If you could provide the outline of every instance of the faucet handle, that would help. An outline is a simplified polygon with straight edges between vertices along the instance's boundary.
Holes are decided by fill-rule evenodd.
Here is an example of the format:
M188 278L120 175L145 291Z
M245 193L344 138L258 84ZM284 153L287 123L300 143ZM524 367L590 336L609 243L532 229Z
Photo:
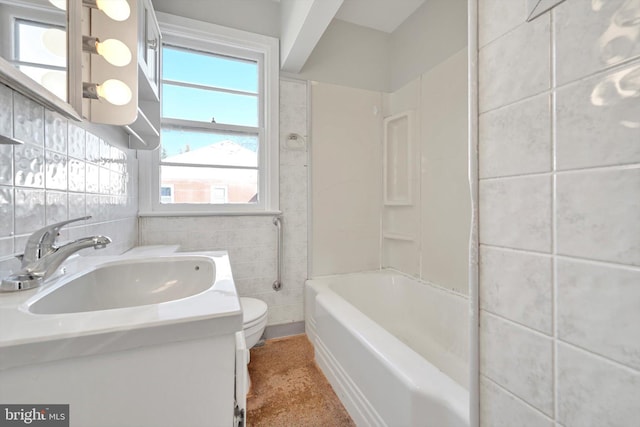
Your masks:
M59 222L46 226L32 233L27 242L24 254L22 261L23 267L41 258L51 252L52 252L55 241L61 228L67 224L84 220L90 219L92 216L86 216Z

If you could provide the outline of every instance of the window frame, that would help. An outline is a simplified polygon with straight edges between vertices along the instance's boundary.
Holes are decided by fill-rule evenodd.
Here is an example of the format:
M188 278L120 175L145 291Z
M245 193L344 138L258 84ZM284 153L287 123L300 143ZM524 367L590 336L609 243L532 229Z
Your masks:
M279 169L279 39L163 13L157 13L163 40L163 44L216 54L258 61L259 79L259 117L257 138L259 138L258 161L258 189L259 199L257 203L214 204L210 203L194 204L160 204L160 177L161 149L150 152L139 152L140 166L140 216L169 215L216 215L245 214L250 215L279 213ZM248 127L224 124L216 124L185 121L195 128L201 127L203 130L241 132ZM176 123L176 119L162 119L163 123L170 126Z

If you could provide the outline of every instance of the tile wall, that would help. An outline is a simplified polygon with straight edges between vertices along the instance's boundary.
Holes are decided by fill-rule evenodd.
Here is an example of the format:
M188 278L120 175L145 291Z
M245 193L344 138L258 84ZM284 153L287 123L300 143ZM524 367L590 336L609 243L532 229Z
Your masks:
M525 1L479 0L480 197L481 419L482 426L542 426L591 427L635 425L640 417L640 150L640 4L630 0L589 1L568 0L531 22L525 22Z
M140 217L140 241L141 245L160 244L180 244L183 250L228 250L237 288L241 296L250 296L264 300L269 305L268 326L303 321L303 289L307 274L307 209L308 153L305 141L300 145L292 142L287 138L292 132L307 139L307 84L303 81L281 79L280 86L280 207L282 212L284 260L282 276L283 288L277 292L271 288L276 277L277 267L276 254L277 230L273 223L273 216L146 217Z
M90 235L103 234L112 238L113 243L99 253L91 249L83 250L83 254L119 254L134 246L137 240L137 161L134 150L117 148L101 137L102 132L91 126L92 131L85 130L86 124L67 120L4 85L0 85L0 134L24 141L24 145L0 145L0 270L4 273L17 269L19 262L12 256L22 253L27 239L32 232L48 224L91 214L92 219L62 228L60 242Z

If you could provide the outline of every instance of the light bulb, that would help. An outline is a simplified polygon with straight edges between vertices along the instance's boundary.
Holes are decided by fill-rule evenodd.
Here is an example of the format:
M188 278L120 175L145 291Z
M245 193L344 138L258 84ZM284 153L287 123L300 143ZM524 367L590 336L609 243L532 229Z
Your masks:
M98 9L102 10L107 16L116 21L123 21L129 18L130 14L130 8L129 3L125 0L96 0L96 4Z
M102 83L97 85L96 90L98 96L117 106L120 106L128 104L132 98L132 91L124 82L114 79L110 79Z
M42 85L54 94L59 98L63 100L67 100L67 86L66 75L64 72L56 71L49 71L44 74L41 78Z
M65 10L66 12L67 5L67 1L65 0L49 0L50 3L57 8L61 10Z
M96 52L103 57L106 61L115 66L121 67L127 65L131 62L132 56L131 52L125 44L119 40L115 39L109 39L96 43Z
M55 28L49 28L43 32L42 39L44 45L50 52L59 57L66 58L67 40L66 32L62 30Z

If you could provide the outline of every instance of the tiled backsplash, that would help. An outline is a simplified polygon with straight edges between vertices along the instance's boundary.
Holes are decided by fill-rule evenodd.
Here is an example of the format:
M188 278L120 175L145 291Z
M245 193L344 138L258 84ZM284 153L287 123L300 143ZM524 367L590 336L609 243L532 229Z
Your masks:
M99 136L100 130L87 131L82 123L70 121L5 86L0 84L0 134L23 141L24 145L0 145L0 271L16 269L17 263L13 255L22 253L28 236L34 231L48 224L88 215L93 218L63 228L59 240L63 242L87 235L103 234L112 238L113 242L101 254L121 253L135 245L137 240L137 162L135 151L115 147ZM89 256L93 250L89 249L82 252Z
M292 147L288 142L288 134L295 133L304 137L307 133L307 82L283 79L280 83L280 206L283 224L283 253L282 290L277 292L272 289L277 267L276 260L277 230L273 223L273 216L213 216L191 217L140 217L140 245L163 244L180 244L183 250L228 250L234 275L234 280L240 295L262 299L269 305L268 324L273 325L303 321L303 289L307 274L307 162L308 154L305 148Z
M525 22L523 1L479 0L480 187L481 426L558 426L571 427L635 425L640 417L640 309L640 110L640 46L637 2L622 0L599 2L568 0L531 22Z

